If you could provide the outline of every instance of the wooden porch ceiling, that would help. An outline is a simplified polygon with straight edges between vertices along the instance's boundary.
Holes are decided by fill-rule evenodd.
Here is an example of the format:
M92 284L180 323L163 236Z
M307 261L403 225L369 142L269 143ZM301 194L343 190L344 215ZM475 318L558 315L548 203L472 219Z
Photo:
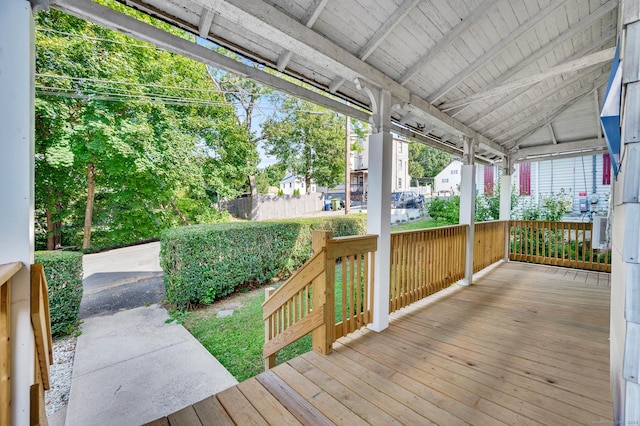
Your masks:
M486 162L499 162L505 154L511 154L517 161L540 156L595 153L605 149L598 118L617 35L618 0L612 0L273 0L118 0L123 3L212 41L266 66L299 79L366 110L370 101L355 81L391 91L394 100L393 117L395 130L452 153L461 152L462 134L478 140L477 159ZM98 5L91 0L50 0L53 6L222 68L242 74L361 119L369 117L367 112L302 89L255 68L202 54L198 46L189 46L185 40L171 40Z
M267 372L158 421L154 424L350 424L518 424L578 425L611 422L612 416L609 383L609 274L510 262L478 276L471 288L453 287L393 314L390 328L380 333L363 330L341 339L334 346L334 353L325 356L312 352L278 366Z

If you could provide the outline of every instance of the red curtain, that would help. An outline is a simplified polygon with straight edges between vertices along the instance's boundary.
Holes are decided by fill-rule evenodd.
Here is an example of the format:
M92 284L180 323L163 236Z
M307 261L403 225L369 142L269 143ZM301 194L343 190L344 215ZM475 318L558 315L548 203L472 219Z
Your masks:
M606 185L610 185L611 183L611 165L610 158L609 154L603 154L603 169L602 184Z
M494 185L494 166L489 166L485 165L484 168L484 193L488 195L493 195Z
M531 195L531 163L527 162L528 163L519 163L519 191L520 195Z

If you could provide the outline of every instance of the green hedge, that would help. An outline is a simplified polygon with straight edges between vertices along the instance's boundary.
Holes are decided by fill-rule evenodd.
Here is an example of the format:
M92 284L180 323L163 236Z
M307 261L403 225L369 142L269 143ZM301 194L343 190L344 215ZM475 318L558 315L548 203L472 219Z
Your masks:
M164 231L161 236L161 264L165 273L165 284L167 299L181 309L200 304L206 304L231 293L240 286L250 283L263 283L279 275L286 276L311 256L311 231L319 229L334 231L334 236L365 234L367 216L359 214L346 216L257 222L240 222L182 227Z
M79 308L83 293L82 278L83 273L82 260L82 253L61 251L40 251L35 253L35 263L43 264L48 286L52 336L61 336L69 334L75 330L79 321Z

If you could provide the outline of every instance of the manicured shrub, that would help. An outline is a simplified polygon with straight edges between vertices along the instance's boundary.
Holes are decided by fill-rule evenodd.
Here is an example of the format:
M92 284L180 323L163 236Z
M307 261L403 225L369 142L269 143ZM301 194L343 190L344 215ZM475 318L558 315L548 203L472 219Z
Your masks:
M82 260L82 253L62 251L40 251L35 253L35 263L43 264L48 286L52 336L63 336L69 334L75 330L78 324L79 308L83 293L82 277L83 273Z
M239 222L181 227L164 231L161 236L161 264L165 273L165 287L168 301L180 309L199 304L206 304L231 293L237 288L250 283L264 283L277 276L286 276L311 256L311 233L317 229L330 230L337 236L365 234L366 215L350 215L343 217L334 217L254 222Z

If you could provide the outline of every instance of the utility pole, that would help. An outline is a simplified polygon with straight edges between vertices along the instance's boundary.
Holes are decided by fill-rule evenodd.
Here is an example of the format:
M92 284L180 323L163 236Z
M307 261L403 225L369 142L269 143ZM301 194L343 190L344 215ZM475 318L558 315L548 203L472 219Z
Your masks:
M345 133L346 137L345 152L345 215L349 213L350 209L350 195L351 191L350 178L350 117L347 115L345 115L346 120L346 128Z

